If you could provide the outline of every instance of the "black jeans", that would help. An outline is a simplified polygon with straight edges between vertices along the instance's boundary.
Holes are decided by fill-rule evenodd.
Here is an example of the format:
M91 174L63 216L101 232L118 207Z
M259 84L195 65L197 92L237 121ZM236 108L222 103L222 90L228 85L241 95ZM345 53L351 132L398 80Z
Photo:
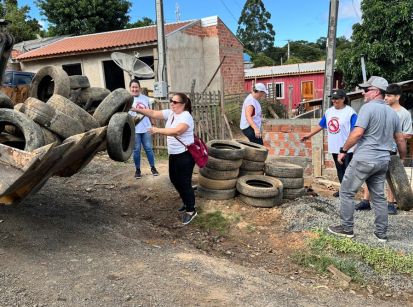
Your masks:
M179 194L186 208L186 212L193 212L195 209L195 196L194 191L192 187L192 175L195 164L195 162L191 155L188 151L178 154L169 154L169 176L172 183Z
M254 129L250 126L247 128L242 130L243 134L250 140L248 141L258 144L263 145L263 139L261 138L257 138L255 135Z
M340 183L341 183L345 173L346 169L350 163L351 160L353 156L353 153L347 153L344 158L343 160L343 164L339 164L337 160L338 156L338 154L333 153L332 155L334 160L338 178Z

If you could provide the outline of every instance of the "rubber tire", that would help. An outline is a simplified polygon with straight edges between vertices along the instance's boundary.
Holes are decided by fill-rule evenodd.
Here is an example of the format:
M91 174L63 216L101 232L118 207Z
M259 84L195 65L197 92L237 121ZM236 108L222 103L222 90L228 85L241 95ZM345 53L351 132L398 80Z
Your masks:
M239 193L248 196L252 197L263 198L276 197L283 189L282 182L275 178L262 175L249 175L247 176L243 176L238 178L237 184L236 186Z
M301 188L297 189L283 189L283 198L286 199L293 200L300 197L305 195L306 193L306 189L304 188Z
M99 102L99 103L105 99L111 92L107 89L105 88L95 87L92 87L88 88L82 89L77 93L78 90L73 90L71 95L77 95L77 99L72 101L79 105L84 106L88 103L92 103Z
M234 198L236 194L236 189L220 190L215 190L204 188L200 186L199 185L195 193L199 196L206 199L221 200L226 200Z
M61 144L62 141L61 140L56 134L44 127L40 127L42 131L45 145L53 143Z
M387 175L386 175L389 186L397 202L397 207L402 210L411 210L413 206L413 194L410 182L407 176L406 171L398 155L391 155L390 160Z
M58 94L64 97L69 97L70 91L70 81L69 77L65 71L61 68L57 66L43 66L36 74L32 80L29 93L29 97L33 97L45 102L49 99L52 94ZM48 93L52 85L53 87L52 93Z
M88 77L83 75L71 75L73 76L69 76L70 82L70 89L88 88L90 87L90 83Z
M224 190L233 189L236 187L237 179L230 179L222 180L210 179L205 177L200 174L198 176L198 184L204 188L215 190Z
M283 194L282 192L277 195L278 196L266 198L260 198L252 197L241 194L239 196L240 200L245 203L254 207L270 208L281 205L283 202Z
M13 109L19 112L24 113L24 103L19 103L15 105L14 105Z
M0 108L14 109L13 108L13 103L11 99L5 94L1 92L0 93Z
M47 104L66 115L71 117L79 121L83 126L85 131L87 131L100 127L96 119L86 111L68 99L62 96L56 94L51 96L47 102Z
M24 151L32 151L40 147L44 146L44 140L42 132L40 126L38 125L24 114L15 110L2 108L4 109L0 109L0 127L2 122L9 123L17 127L21 131L24 136L25 142Z
M243 159L245 150L240 144L234 141L222 140L212 140L207 143L208 152L209 156L216 158L228 160L238 160Z
M120 112L122 113L117 113L112 116L109 122L107 130L106 142L107 150L109 157L113 160L121 162L127 161L130 157L133 151L135 144L135 126L132 118L129 114L125 112Z
M108 124L110 119L112 115L118 112L129 111L132 105L133 101L133 97L127 90L122 88L118 88L112 92L102 101L94 112L93 116L98 122L102 127Z
M248 171L240 169L239 173L239 177L249 175L264 175L264 171L263 170L261 171Z
M265 146L255 143L247 141L237 139L236 142L244 146L245 150L244 157L244 159L257 162L265 162L267 158L268 154L268 150Z
M241 165L243 160L242 159L236 160L232 160L220 159L212 157L213 156L208 156L208 161L206 167L216 170L221 170L225 171L226 170L230 170L239 169Z
M284 189L296 189L303 188L304 186L304 179L302 178L287 178L277 177L283 184Z
M259 162L246 160L244 159L240 167L241 170L250 171L263 171L265 166L265 162Z
M205 168L200 169L200 174L205 177L210 179L221 180L225 180L237 178L239 174L239 169L230 170L224 171L218 170L214 170L207 167L203 167Z
M266 175L274 177L293 178L302 178L304 173L304 171L303 167L299 166L299 165L281 162L269 161L271 162L266 162L265 165L264 171Z

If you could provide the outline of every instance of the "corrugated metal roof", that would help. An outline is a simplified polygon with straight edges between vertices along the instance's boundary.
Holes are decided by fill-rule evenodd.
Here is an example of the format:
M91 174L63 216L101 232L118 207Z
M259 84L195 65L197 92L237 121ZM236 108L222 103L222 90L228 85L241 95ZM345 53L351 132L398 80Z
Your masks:
M245 71L245 78L249 79L257 77L273 76L292 75L307 73L325 72L325 61L317 61L319 62L302 63L296 64L292 64L276 66L269 66L247 69Z

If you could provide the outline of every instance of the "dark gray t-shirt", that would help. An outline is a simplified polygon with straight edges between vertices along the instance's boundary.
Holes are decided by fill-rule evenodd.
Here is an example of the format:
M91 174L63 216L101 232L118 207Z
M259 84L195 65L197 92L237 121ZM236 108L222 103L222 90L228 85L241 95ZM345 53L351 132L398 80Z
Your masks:
M394 140L394 133L401 132L401 127L399 118L395 111L382 100L373 100L363 105L359 112L355 126L365 129L364 134L358 142L354 154L353 159L357 161L390 161L390 153Z

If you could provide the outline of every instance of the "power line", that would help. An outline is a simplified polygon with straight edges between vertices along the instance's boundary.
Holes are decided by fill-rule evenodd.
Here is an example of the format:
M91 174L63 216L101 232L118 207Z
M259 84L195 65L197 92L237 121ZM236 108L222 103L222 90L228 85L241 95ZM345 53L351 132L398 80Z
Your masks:
M352 5L355 13L359 20L361 20L361 18L358 13L355 6L354 0L352 0Z
M232 17L235 21L236 22L238 23L238 21L232 13L231 11L227 6L223 0L220 0L220 1L228 12Z

